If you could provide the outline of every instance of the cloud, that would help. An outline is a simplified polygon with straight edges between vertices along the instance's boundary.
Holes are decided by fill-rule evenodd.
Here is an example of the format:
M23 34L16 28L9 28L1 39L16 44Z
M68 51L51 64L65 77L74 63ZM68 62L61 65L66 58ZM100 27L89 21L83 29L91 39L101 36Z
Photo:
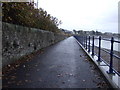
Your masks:
M118 1L120 0L39 0L39 6L43 8L49 13L53 16L57 17L58 19L62 20L63 24L59 27L64 28L69 30L76 29L83 29L87 30L96 29L106 31L106 32L111 30L112 33L114 29L115 31L113 32L117 32L117 28L118 16Z

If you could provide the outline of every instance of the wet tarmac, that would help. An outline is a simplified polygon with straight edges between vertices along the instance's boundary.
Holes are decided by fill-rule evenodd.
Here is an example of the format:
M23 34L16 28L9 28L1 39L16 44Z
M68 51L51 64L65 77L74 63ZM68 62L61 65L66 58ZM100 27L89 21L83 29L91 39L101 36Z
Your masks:
M109 84L106 81L94 64L93 64L89 58L78 44L75 39L74 37L70 37L49 47L45 48L44 52L40 54L33 58L32 59L31 61L23 63L15 69L11 70L9 73L5 73L3 76L3 88L110 88Z

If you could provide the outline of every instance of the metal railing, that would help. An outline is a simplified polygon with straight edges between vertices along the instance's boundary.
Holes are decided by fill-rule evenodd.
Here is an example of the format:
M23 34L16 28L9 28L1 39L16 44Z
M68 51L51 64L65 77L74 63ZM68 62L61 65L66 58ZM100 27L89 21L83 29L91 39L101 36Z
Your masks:
M111 37L111 40L109 39L100 38L102 37L100 35L99 38L95 38L94 36L73 36L81 43L82 47L83 45L84 47L89 53L92 52L91 56L92 54L92 56L96 55L98 57L97 61L99 62L104 61L102 62L106 63L107 66L109 66L109 71L106 72L109 74L114 74L114 73L118 74L119 77L120 75L120 74L115 68L114 70L113 63L113 57L114 57L120 60L120 57L118 55L114 54L114 52L113 48L114 42L119 43L120 43L120 41L117 41L113 39L115 38ZM106 50L102 48L101 47L101 40L103 40L111 42L111 44L110 42L111 46L110 50ZM101 50L109 54L110 54L110 59L109 63L101 57ZM99 47L95 46L94 39L98 39L99 45L97 46ZM95 53L95 47L99 48L98 49L98 54ZM92 43L89 42L93 41L92 42Z

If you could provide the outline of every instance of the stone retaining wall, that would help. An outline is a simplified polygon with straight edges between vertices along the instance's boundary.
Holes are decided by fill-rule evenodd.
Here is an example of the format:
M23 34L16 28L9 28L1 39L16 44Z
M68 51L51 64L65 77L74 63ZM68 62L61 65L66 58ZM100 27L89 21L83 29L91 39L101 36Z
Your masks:
M66 38L66 36L57 34L55 34L52 32L42 30L38 29L25 27L17 25L6 23L2 23L2 66L8 65L9 64L17 60L21 57L25 55L29 54L36 51L40 49L48 46L62 40Z

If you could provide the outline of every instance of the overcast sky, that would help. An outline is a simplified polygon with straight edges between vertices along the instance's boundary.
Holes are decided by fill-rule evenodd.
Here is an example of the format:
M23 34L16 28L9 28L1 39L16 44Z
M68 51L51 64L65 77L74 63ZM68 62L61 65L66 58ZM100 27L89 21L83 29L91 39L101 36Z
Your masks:
M111 32L118 33L118 3L120 0L38 0L39 2L39 7L41 7L48 12L48 13L62 21L62 24L58 27L65 29L70 30L72 31L73 29L78 30L95 30L103 32Z

